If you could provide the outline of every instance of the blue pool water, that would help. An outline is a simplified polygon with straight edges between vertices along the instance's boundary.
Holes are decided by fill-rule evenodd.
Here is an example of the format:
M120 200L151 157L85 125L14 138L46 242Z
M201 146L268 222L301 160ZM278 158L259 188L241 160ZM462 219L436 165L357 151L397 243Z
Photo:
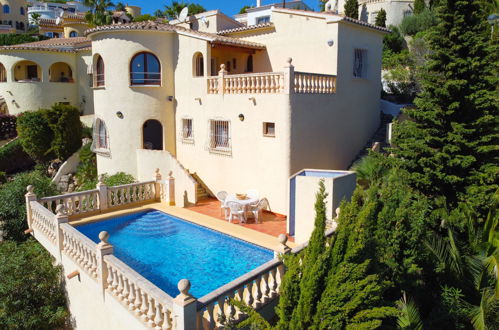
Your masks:
M156 210L150 210L103 221L75 227L81 232L95 242L99 243L98 234L102 231L107 231L110 235L109 243L114 246L114 254L133 269L170 295L174 297L178 294L177 284L180 279L187 278L192 283L190 292L194 297L199 298L227 283L252 270L273 258L273 252L257 246L218 232L180 219Z

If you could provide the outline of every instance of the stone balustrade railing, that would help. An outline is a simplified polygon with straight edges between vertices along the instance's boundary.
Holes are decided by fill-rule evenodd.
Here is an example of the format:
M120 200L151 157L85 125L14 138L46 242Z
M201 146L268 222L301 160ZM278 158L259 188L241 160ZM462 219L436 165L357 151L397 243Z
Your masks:
M170 173L168 179L163 181L158 169L155 171L154 180L111 187L108 187L103 181L103 176L100 177L96 189L85 191L41 198L37 199L32 190L28 191L31 197L30 201L36 201L44 207L49 212L55 216L58 205L63 205L68 216L80 216L100 213L108 209L129 205L158 201L165 201L170 205L175 205L175 180Z
M56 243L57 235L57 224L54 220L54 214L38 202L34 201L29 201L29 208L31 211L31 223L30 227L35 229L45 235L48 239L54 243Z
M99 207L98 202L98 189L92 190L48 197L41 198L37 201L54 214L56 213L57 205L63 204L65 207L69 215L77 215L92 212L98 210Z
M119 206L136 203L151 201L156 198L156 181L146 181L148 182L143 182L110 187L107 188L107 200L109 208ZM157 192L161 195L161 191Z
M284 72L272 72L245 74L228 75L225 69L225 64L222 64L218 76L207 77L207 88L208 94L217 94L221 95L228 94L288 94L294 93L299 94L334 94L336 91L336 75L331 75L301 72L295 72L292 64L292 60L290 57L286 66Z
M284 272L284 266L281 260L276 258L248 273L214 291L198 300L198 319L202 324L201 328L211 330L223 326L219 321L231 319L236 322L240 321L244 316L242 312L228 302L232 299L241 301L257 310L264 305L277 297Z
M72 226L67 223L63 223L59 226L62 233L62 251L76 263L80 266L93 278L97 278L98 274L97 244L95 243Z
M294 72L294 92L300 94L334 94L336 91L336 76L332 75L328 75L311 73L299 72Z
M156 329L173 329L173 317L172 312L173 298L140 275L113 255L106 255L104 258L104 263L107 268L107 273L106 290L116 297L119 300L132 312L151 328Z

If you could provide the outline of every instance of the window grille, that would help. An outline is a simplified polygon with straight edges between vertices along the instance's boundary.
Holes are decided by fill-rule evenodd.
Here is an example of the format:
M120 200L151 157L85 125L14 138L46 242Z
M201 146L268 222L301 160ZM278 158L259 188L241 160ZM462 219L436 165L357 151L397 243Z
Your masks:
M194 142L193 125L193 119L189 118L183 118L182 121L182 138L184 142L190 143Z
M105 154L109 153L109 138L105 122L98 118L94 121L93 130L93 139L91 149L95 152L101 154L101 153Z
M217 120L213 119L215 120L210 120L210 124L209 149L214 152L229 153L230 155L231 151L230 122L226 120Z
M97 60L96 67L95 82L95 86L98 87L105 86L105 67L103 59L99 56Z
M353 76L356 78L365 78L366 76L366 59L367 51L363 49L355 49L354 55L354 59Z

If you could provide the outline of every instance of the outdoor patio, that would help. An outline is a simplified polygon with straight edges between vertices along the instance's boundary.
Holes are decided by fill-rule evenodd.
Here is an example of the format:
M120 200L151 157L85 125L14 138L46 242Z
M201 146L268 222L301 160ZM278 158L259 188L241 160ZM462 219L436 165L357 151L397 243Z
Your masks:
M276 214L268 211L264 211L259 223L255 223L255 219L251 217L247 219L247 223L243 223L242 226L251 229L276 237L281 234L286 234L286 227L287 221L285 216ZM187 207L187 209L218 219L222 221L228 222L221 213L220 208L220 201L214 198L208 198L200 201L194 206ZM236 225L240 225L239 220L235 219L231 222ZM291 237L289 241L293 241Z

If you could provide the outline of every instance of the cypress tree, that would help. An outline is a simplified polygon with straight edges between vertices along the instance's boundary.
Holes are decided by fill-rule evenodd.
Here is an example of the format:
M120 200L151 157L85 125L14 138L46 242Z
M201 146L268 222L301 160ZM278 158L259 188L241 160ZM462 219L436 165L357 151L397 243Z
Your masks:
M358 11L359 5L357 0L347 0L344 7L345 16L350 17L356 19L358 19L359 16Z
M375 21L375 25L378 26L382 27L386 27L386 11L382 8L381 8L376 17Z
M394 142L397 147L394 151L403 161L404 166L411 174L411 184L428 196L434 199L439 196L445 196L447 205L452 208L460 202L467 200L484 213L489 195L498 188L498 167L499 161L497 144L498 134L498 100L496 92L497 79L497 46L490 42L490 29L479 1L453 0L442 0L437 10L438 24L429 34L430 55L422 76L422 92L415 101L416 107L405 111L413 120L404 122L396 126L394 133Z
M425 0L415 0L414 3L414 14L418 14L422 12L426 7L426 5Z

